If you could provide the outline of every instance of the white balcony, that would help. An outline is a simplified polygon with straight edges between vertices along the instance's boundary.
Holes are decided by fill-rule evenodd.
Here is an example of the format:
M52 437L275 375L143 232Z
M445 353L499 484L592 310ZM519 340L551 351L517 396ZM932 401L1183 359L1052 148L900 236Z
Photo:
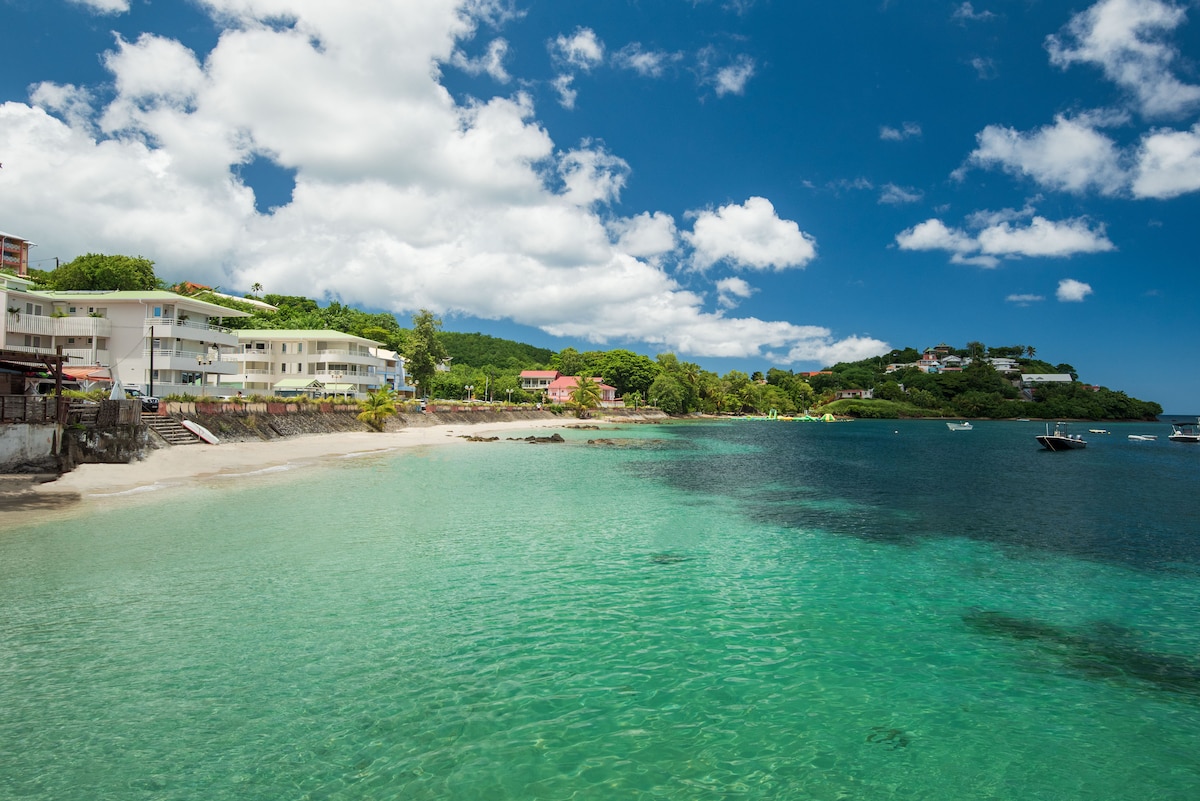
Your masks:
M6 330L11 333L61 337L67 336L80 337L107 337L111 335L111 321L106 318L80 317L53 317L37 315L7 313L6 318Z
M169 337L218 345L234 346L238 344L238 337L234 331L226 327L176 318L146 318L144 333L149 338L152 328L154 338L164 338Z

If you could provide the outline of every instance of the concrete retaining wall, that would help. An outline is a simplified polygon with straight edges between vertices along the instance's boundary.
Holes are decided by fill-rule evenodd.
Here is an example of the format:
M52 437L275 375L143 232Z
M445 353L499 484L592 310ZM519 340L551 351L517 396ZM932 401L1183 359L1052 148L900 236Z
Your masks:
M59 439L59 428L58 424L36 423L9 423L0 426L0 473L31 472L57 472L58 464L56 452Z

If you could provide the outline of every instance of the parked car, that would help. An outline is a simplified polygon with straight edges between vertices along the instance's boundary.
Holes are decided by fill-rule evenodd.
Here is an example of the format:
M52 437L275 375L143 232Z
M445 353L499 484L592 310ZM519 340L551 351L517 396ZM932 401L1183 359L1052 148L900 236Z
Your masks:
M141 400L141 409L146 412L156 412L159 410L160 400L158 397L150 396L143 393L140 389L134 388L126 388L125 391L128 398Z

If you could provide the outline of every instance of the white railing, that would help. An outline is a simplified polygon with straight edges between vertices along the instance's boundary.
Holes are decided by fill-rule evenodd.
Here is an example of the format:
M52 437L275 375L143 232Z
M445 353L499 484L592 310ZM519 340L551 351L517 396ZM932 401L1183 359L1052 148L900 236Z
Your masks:
M76 317L53 317L36 315L8 313L6 317L6 329L10 332L14 333L49 336L81 336L104 337L111 335L111 321L106 318Z
M233 329L226 327L212 324L192 322L191 320L181 320L177 318L160 317L156 318L146 318L145 322L147 334L151 326L157 328L166 326L177 327L199 331L229 334L233 333Z

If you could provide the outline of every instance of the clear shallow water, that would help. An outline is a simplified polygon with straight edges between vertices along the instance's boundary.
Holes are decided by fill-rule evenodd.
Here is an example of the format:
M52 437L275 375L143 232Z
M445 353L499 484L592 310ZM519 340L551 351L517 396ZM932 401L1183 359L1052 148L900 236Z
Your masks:
M1042 454L1033 439L1041 424L994 423L951 434L942 423L858 422L850 424L748 423L645 427L601 435L643 438L646 448L600 449L581 444L590 432L568 431L569 445L467 444L253 477L119 505L69 525L61 522L0 533L0 799L612 799L1194 799L1200 796L1200 533L1193 502L1200 450L1170 443L1128 443L1121 425L1080 453Z

